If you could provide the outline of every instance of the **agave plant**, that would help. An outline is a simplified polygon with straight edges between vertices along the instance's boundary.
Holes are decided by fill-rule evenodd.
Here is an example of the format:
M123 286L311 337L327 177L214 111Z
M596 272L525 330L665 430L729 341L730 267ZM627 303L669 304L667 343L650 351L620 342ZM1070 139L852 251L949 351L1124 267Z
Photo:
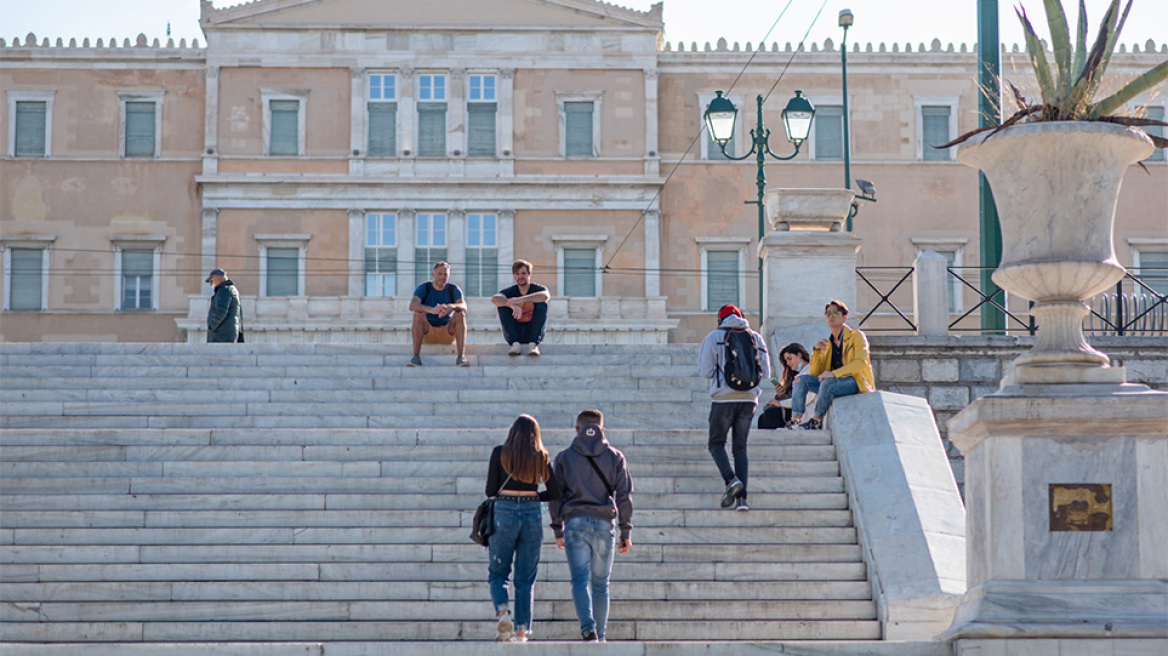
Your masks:
M1120 14L1120 0L1112 0L1105 14L1097 35L1091 47L1087 48L1087 22L1085 0L1079 0L1079 11L1075 41L1072 45L1066 14L1059 0L1043 0L1051 37L1055 66L1050 67L1045 49L1024 9L1019 6L1016 11L1024 31L1027 51L1035 71L1042 103L1031 103L1013 84L1007 83L1017 111L1000 125L984 127L964 134L941 148L957 145L972 136L987 130L997 131L1021 122L1052 121L1103 121L1132 126L1168 125L1164 122L1139 117L1112 115L1135 97L1168 79L1168 59L1129 82L1116 92L1100 100L1095 100L1120 32L1134 0L1128 0ZM1148 134L1157 147L1168 148L1168 139Z

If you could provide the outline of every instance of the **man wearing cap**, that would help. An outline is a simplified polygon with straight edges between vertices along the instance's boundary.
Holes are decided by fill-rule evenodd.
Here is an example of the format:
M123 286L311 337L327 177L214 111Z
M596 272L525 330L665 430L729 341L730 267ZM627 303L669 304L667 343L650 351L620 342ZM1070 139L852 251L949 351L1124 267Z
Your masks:
M731 388L723 376L726 364L725 342L730 331L747 331L752 338L759 357L759 382L770 377L771 368L764 340L757 332L753 331L739 309L733 305L724 305L718 313L719 327L708 334L701 344L699 355L699 375L710 380L709 391L712 401L709 417L708 449L716 464L726 486L721 502L723 508L733 507L740 512L749 510L747 503L748 462L747 451L747 439L760 392L760 386L744 391ZM732 449L734 464L732 468L726 453L725 446L728 432L732 433Z
M219 342L234 343L238 340L240 328L240 302L239 295L233 283L227 276L224 270L215 267L210 273L205 281L213 287L214 291L210 304L207 319L207 342Z

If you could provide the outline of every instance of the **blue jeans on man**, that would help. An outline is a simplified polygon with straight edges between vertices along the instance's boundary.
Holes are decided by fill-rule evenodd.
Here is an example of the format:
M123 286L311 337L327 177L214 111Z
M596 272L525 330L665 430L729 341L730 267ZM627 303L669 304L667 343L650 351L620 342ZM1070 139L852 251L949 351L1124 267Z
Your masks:
M541 344L545 336L545 330L547 321L548 303L534 303L531 321L523 322L515 320L511 307L497 307L498 312L504 335L504 340L509 344L529 344L536 345Z
M859 394L859 388L855 379L850 376L835 378L829 378L821 381L818 377L805 374L796 377L792 388L792 416L800 417L805 413L806 397L809 392L816 392L818 396L814 410L814 416L823 418L834 399L838 397Z
M743 490L738 494L738 498L747 499L748 470L747 441L751 425L757 404L750 402L713 402L709 415L708 449L723 479L724 484L728 484L736 478L743 484ZM734 464L732 469L725 448L727 433L731 433Z
M529 631L532 619L533 589L537 574L543 537L541 515L541 503L537 501L514 501L506 499L496 499L494 511L495 531L489 539L489 582L491 598L497 613L508 606L506 583L514 563L514 588L515 598L514 627L516 631Z
M604 640L609 609L609 581L613 565L617 535L614 524L610 521L587 517L574 517L565 521L563 533L565 549L570 571L572 594L582 634L587 635L594 630L599 640Z

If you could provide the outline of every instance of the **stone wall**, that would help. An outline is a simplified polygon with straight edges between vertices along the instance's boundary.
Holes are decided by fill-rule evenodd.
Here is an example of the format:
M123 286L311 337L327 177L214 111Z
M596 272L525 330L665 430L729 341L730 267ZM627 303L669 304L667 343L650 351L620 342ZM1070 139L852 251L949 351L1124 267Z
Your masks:
M959 485L964 491L964 463L961 454L948 440L948 420L978 398L997 389L1001 379L1012 371L1013 359L1030 348L1035 338L1028 336L957 336L929 337L868 334L878 389L926 398L931 406ZM1091 344L1110 356L1114 365L1124 365L1128 382L1144 384L1156 389L1168 389L1168 340L1156 337L1100 337L1091 337Z

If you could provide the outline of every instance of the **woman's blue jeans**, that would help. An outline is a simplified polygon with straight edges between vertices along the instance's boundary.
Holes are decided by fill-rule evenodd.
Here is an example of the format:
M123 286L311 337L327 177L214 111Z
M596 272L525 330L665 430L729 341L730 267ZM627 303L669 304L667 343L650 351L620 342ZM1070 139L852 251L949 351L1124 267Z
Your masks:
M595 630L599 639L604 639L609 611L609 583L615 551L616 534L613 522L589 517L569 518L564 525L564 541L570 573L573 599L583 635Z
M489 540L489 576L490 592L496 613L508 607L507 581L514 563L514 589L515 599L514 622L516 631L530 631L532 619L533 589L540 560L540 551L543 539L540 502L535 500L529 501L515 501L501 498L496 500L494 511L494 531Z
M856 380L850 376L839 378L829 378L821 381L815 376L806 374L796 377L792 391L792 415L801 417L805 411L806 397L809 391L818 393L813 416L822 418L826 413L833 400L838 397L859 394L859 389Z

